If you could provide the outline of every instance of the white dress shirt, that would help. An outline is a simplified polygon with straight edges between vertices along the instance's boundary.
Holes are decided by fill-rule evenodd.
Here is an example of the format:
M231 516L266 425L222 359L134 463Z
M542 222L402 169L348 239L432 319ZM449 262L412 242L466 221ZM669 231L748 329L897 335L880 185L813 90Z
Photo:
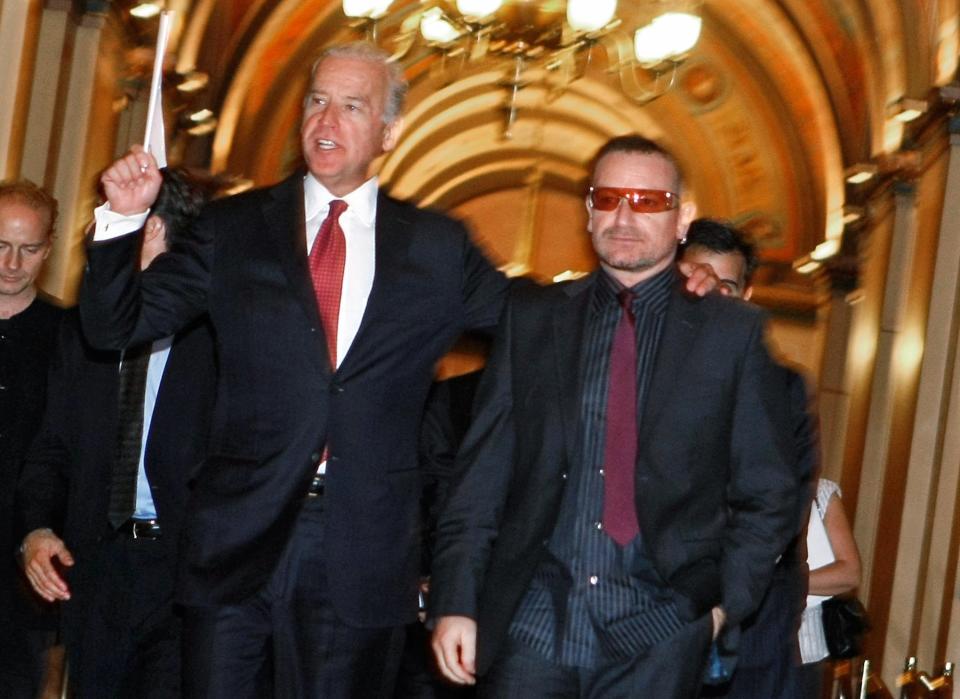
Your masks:
M328 212L330 200L343 199L349 207L341 214L339 221L346 240L346 256L338 323L336 368L340 366L358 332L373 283L375 271L375 228L378 188L378 177L371 177L359 187L343 197L335 197L309 172L304 178L304 201L306 245L308 253ZM107 203L95 209L96 225L93 240L98 241L108 240L140 230L148 217L149 211L128 216L112 212ZM148 432L149 424L145 410L144 439ZM317 472L324 473L326 465L324 461ZM149 364L152 372L154 356ZM138 513L139 509L139 486L138 482ZM143 468L141 455L141 476Z
M148 365L144 398L143 421L139 460L135 509L133 517L137 519L155 519L157 514L145 469L145 452L158 393L172 344L172 336L153 342Z
M377 204L378 182L376 177L369 179L357 189L342 197L335 197L309 173L304 180L307 251L311 249L323 221L328 214L330 200L339 199L346 201L348 208L341 214L339 221L346 240L346 258L338 322L336 367L340 366L358 331L373 283L375 268L375 221Z

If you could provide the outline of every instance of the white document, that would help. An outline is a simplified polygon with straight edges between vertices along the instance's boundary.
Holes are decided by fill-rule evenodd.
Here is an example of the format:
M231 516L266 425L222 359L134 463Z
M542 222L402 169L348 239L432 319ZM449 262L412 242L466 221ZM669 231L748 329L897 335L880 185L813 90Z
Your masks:
M143 144L148 153L152 153L157 162L159 169L167 166L162 100L162 87L163 65L174 12L170 11L161 12L155 55L148 108L145 134Z

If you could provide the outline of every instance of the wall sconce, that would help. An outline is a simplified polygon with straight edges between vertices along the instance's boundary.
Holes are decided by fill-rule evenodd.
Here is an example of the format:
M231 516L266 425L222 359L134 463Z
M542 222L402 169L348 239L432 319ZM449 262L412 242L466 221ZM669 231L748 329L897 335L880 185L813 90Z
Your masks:
M206 135L214 131L217 125L217 120L214 114L211 110L204 108L188 115L186 119L186 125L185 132L193 136L199 136Z
M809 254L812 261L821 262L833 256L839 252L840 246L840 240L837 238L832 238L817 245L814 250Z
M844 174L847 183L856 185L864 183L874 178L878 173L878 168L876 164L870 163L860 163L847 168Z
M821 267L821 263L808 257L806 257L797 262L800 262L795 264L795 269L798 273L806 275L811 274Z
M158 16L163 8L163 3L156 0L148 0L150 1L140 2L130 9L130 14L139 19L149 19Z
M843 208L843 216L842 221L845 226L847 226L862 220L865 214L864 208L860 206L850 205L845 205Z
M192 70L183 75L181 80L177 85L177 90L184 93L191 93L196 92L206 87L209 81L209 74L200 71Z
M256 184L252 180L244 178L236 178L231 180L229 184L220 191L219 195L223 197L227 197L247 191L253 188Z
M929 106L926 100L908 98L903 96L888 108L888 116L900 122L905 123L915 120L927 111Z

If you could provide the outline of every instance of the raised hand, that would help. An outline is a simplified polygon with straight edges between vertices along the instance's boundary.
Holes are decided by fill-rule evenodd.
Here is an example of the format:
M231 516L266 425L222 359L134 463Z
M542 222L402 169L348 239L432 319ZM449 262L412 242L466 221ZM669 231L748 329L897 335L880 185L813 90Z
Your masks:
M730 290L722 284L719 277L709 264L684 261L679 261L678 266L679 270L687 279L685 287L688 292L697 296L704 296L716 290L723 295L730 295Z
M156 199L163 180L155 159L139 145L134 145L126 154L112 164L100 177L111 210L119 214L130 215L144 212L151 208Z

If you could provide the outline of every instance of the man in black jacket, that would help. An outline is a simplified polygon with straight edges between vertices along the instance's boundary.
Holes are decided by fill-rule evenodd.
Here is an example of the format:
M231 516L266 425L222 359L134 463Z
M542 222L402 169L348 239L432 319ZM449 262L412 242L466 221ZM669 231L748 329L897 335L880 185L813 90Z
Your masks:
M29 181L0 181L0 628L6 629L0 636L0 696L33 699L37 694L45 666L44 652L55 632L55 612L36 601L18 569L13 553L16 549L14 494L24 455L40 424L47 393L46 389L48 364L56 339L63 311L38 292L36 281L49 254L57 212L57 201L46 191Z
M717 294L695 299L682 291L674 266L677 246L694 214L692 205L683 203L678 165L660 146L636 135L612 139L598 154L587 202L590 235L602 268L585 279L541 289L521 289L511 295L478 390L475 417L459 453L449 497L440 518L433 568L431 611L435 619L434 646L442 672L455 683L480 683L481 695L539 697L697 696L711 639L724 632L724 643L734 645L737 626L752 612L769 583L776 559L793 531L794 456L783 377L763 345L764 319L757 309Z
M744 621L736 668L729 682L705 688L704 696L732 699L775 698L781 696L792 665L799 662L797 634L806 598L807 581L806 550L802 536L811 504L819 458L818 429L803 376L792 369L784 366L797 446L796 472L798 486L795 496L797 512L794 523L796 535L779 558L771 584L758 610ZM755 247L745 235L731 225L711 219L698 219L691 224L679 257L684 261L711 265L729 295L749 301L753 292L752 277L758 263Z
M64 323L51 376L51 395L41 430L29 454L18 493L24 532L23 555L26 574L37 593L48 600L62 600L71 685L79 698L180 697L180 620L172 613L178 539L190 473L204 456L216 376L212 339L207 323L199 321L172 337L119 353L94 351L84 342L75 313ZM167 170L159 197L145 226L140 262L144 268L181 235L205 199L204 192L179 171ZM140 382L133 378L139 365Z

